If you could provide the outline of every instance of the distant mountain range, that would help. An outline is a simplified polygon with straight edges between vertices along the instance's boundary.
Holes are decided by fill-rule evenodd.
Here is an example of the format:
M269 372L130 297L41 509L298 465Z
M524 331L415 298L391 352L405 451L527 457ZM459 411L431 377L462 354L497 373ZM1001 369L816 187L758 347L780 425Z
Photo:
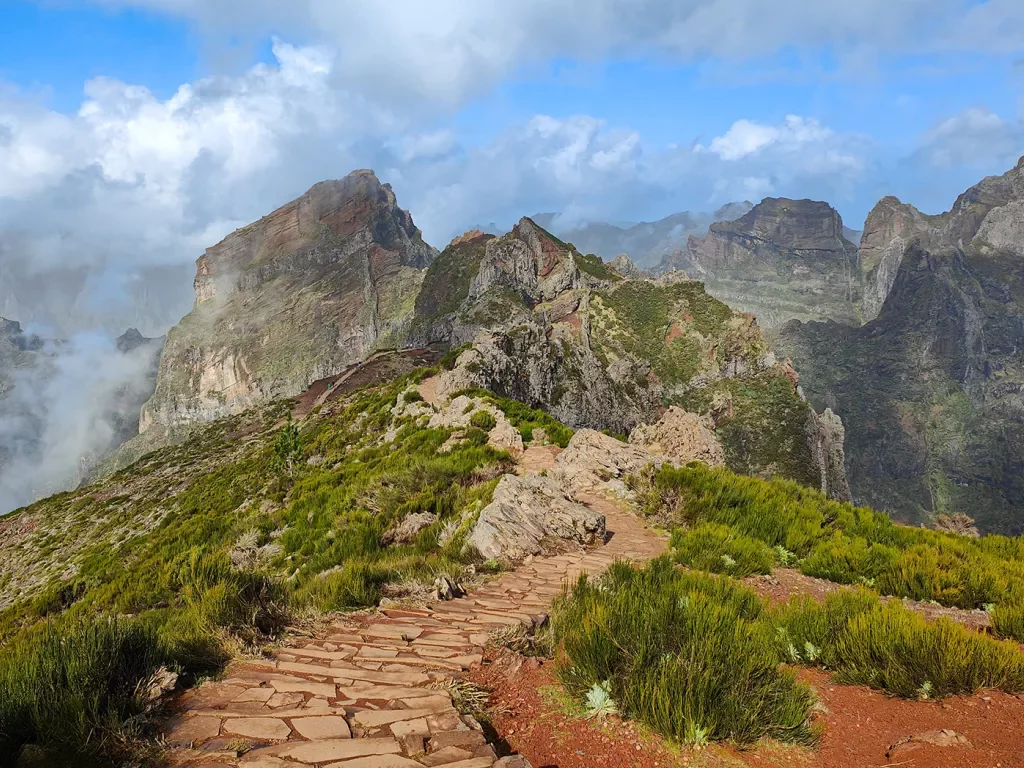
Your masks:
M593 254L609 261L624 253L640 268L653 269L675 251L684 248L690 235L703 237L713 222L728 221L741 217L753 207L752 203L745 201L730 203L711 213L701 212L685 212L675 213L654 222L591 222L583 224L569 220L562 213L542 213L529 217L538 225L585 254ZM477 229L487 234L499 235L504 232L493 223Z

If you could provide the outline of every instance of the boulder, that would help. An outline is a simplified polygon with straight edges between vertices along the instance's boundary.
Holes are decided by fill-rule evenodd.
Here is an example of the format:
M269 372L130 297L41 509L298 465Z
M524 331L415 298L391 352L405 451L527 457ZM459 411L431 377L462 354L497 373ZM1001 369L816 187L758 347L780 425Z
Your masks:
M483 509L467 540L467 545L476 548L483 557L508 562L517 562L529 556L572 547L581 547L603 540L605 532L605 516L569 498L560 478L531 474L526 476L504 475L495 490L492 503Z
M684 464L691 461L701 461L712 467L725 465L725 456L722 446L713 432L713 426L709 418L688 412L681 408L674 406L669 408L659 421L652 425L638 425L631 433L629 439L630 444L646 448L649 452L662 455L677 464Z
M565 450L558 457L558 475L565 480L565 485L572 493L600 489L623 490L623 481L626 476L640 471L650 465L660 465L666 462L665 457L654 453L643 447L626 443L594 430L584 429L575 433Z
M409 514L398 524L383 534L381 541L382 546L389 546L395 544L403 545L412 543L420 532L434 523L437 519L436 515L424 512L415 512Z

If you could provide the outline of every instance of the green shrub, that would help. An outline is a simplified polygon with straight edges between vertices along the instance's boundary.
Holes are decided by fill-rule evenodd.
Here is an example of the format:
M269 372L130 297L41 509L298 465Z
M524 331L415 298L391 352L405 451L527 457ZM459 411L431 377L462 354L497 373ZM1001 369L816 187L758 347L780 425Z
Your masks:
M582 255L577 251L573 251L573 256L576 266L583 272L601 280L612 281L617 281L622 280L622 276L612 270L600 257L593 254Z
M697 462L679 469L667 466L629 478L642 511L665 525L694 527L707 523L729 526L736 534L760 541L772 548L780 547L797 557L802 573L842 583L865 583L885 594L972 609L1006 601L1020 582L1022 548L1017 540L1004 537L975 538L897 525L881 513L830 500L820 492L783 479L764 480L736 475L723 468L710 469Z
M0 662L0 766L16 766L22 747L32 744L58 755L115 762L127 756L131 737L139 735L140 715L145 711L145 684L168 659L154 631L136 621L102 619L57 625L51 622L6 650Z
M768 574L776 563L774 551L762 542L738 533L728 526L706 523L688 531L678 529L673 532L670 542L676 561L692 568L742 578L752 574Z
M851 538L837 531L833 536L818 543L801 563L801 571L806 575L843 584L851 584L862 582L873 584L876 579L900 558L900 550L883 545L871 545L862 537Z
M410 389L403 394L403 402L409 403L422 402L423 398L422 394L416 389Z
M496 420L492 414L486 411L478 411L470 417L470 425L486 432L490 432L496 425Z
M669 558L659 558L640 570L619 562L594 583L581 578L572 591L555 601L552 621L555 643L560 649L559 676L571 694L581 700L601 685L622 714L643 722L677 743L727 740L743 746L766 736L789 742L810 743L817 737L808 720L813 694L780 666L781 656L772 625L762 617L762 605L754 593L729 580L676 569Z
M806 597L794 600L774 612L783 651L792 661L819 665L834 670L839 682L868 685L905 698L939 698L950 695L973 693L982 688L997 688L1013 694L1024 691L1024 657L1013 643L998 641L944 618L932 623L894 600L883 604L876 595L864 590L843 590L829 596L823 604Z
M1020 643L1024 643L1024 600L1012 599L1007 602L996 606L992 611L991 616L993 627L998 636L1015 640Z

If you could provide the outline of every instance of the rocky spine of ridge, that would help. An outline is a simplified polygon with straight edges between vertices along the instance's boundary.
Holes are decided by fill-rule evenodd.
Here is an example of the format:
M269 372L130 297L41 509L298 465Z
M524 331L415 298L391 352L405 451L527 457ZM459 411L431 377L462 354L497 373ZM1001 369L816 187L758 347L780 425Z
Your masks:
M224 239L197 260L194 309L169 333L154 395L142 410L141 431L161 433L235 413L272 398L298 394L312 383L361 360L377 348L395 344L412 318L415 300L424 272L437 252L424 242L409 213L399 208L389 185L380 183L372 171L356 171L342 180L319 183L301 197Z
M857 245L847 240L841 216L828 203L768 197L735 221L714 223L704 238L690 237L685 248L677 251L664 260L657 271L680 269L693 278L704 281L709 293L735 309L755 314L763 328L774 329L791 319L830 319L849 324L859 324L858 305L862 296Z
M567 425L627 434L639 425L656 423L668 405L678 405L708 418L721 442L729 467L741 472L789 477L843 499L847 494L843 472L841 427L835 430L835 417L819 418L799 394L795 372L772 354L753 316L735 312L706 293L702 284L677 273L670 279L625 279L620 272L633 272L620 260L613 269L594 257L585 256L525 218L509 233L499 238L474 231L455 239L428 269L419 297L411 339L416 344L438 343L462 349L453 370L442 375L437 390L442 397L479 386L545 410Z
M987 178L961 195L948 213L929 217L891 197L881 201L867 219L861 252L862 267L875 286L875 297L866 289L865 305L878 315L861 329L829 323L791 323L782 330L777 346L793 359L806 394L816 408L831 407L844 418L847 465L854 498L909 522L926 522L936 514L962 512L976 518L983 531L1024 532L1024 408L1024 275L1020 268L1024 245L1024 161L1005 175Z

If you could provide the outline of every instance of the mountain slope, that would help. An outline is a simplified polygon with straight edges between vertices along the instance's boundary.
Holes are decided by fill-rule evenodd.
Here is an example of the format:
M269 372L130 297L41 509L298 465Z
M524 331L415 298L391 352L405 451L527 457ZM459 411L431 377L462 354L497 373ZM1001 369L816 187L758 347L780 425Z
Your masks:
M317 184L302 197L226 238L197 261L194 310L169 333L154 395L142 411L141 426L147 448L163 443L174 430L234 413L276 397L298 394L312 383L364 358L376 348L394 343L411 318L420 282L435 253L422 239L409 214L398 207L389 185L382 185L371 171L356 171L342 180Z
M846 239L842 218L829 204L814 201L767 198L735 221L714 223L704 238L690 237L685 248L675 253L659 266L662 271L673 267L682 270L692 278L704 281L709 292L735 309L755 314L763 328L774 329L791 319L830 319L849 324L860 324L858 306L861 295L861 281L857 246Z
M639 424L655 422L667 406L678 405L708 417L723 442L729 467L745 473L786 476L843 498L846 494L842 465L842 427L831 414L819 418L795 390L793 371L775 360L753 317L737 313L707 294L699 281L625 279L598 259L583 255L525 218L508 234L498 238L471 231L448 246L430 267L418 301L413 340L464 346L455 370L442 377L441 392L480 387L546 410L568 425L627 433Z
M778 343L780 350L793 359L808 397L817 407L829 406L841 414L847 427L847 461L854 497L909 521L924 521L939 513L963 512L975 517L984 530L1024 532L1024 334L1024 273L1019 269L1024 248L1024 162L1003 176L986 179L960 196L950 213L928 217L892 198L883 199L869 217L865 232L868 274L874 274L885 298L877 317L862 328L845 328L832 323L792 323L783 329Z

